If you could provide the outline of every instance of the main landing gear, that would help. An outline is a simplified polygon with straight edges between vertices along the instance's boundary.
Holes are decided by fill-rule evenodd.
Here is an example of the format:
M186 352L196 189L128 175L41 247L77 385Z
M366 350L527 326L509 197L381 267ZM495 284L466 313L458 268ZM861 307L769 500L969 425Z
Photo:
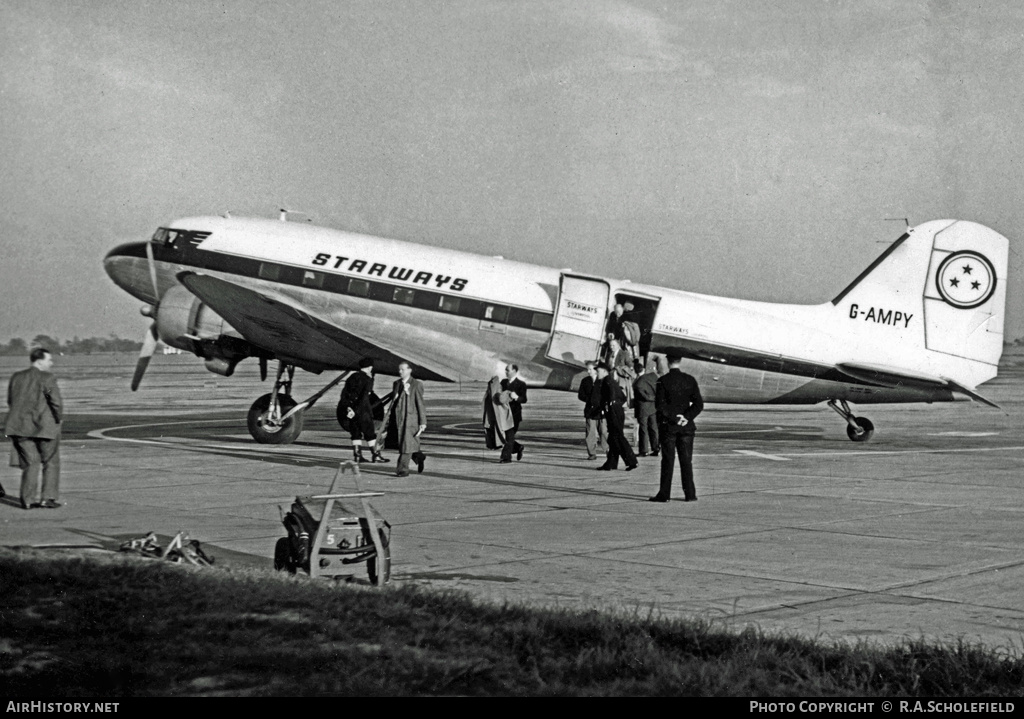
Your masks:
M855 417L846 400L833 400L828 401L827 405L840 414L847 423L847 432L848 436L852 441L859 442L865 442L869 440L873 434L874 430L874 426L872 422L864 417Z
M249 409L247 419L248 430L258 444L289 444L297 438L303 429L303 414L299 412L291 412L298 403L290 396L295 367L280 361L272 391L258 398Z
M272 393L259 397L249 409L247 420L248 431L258 444L289 444L296 440L302 431L304 411L312 406L327 392L347 377L351 372L344 372L315 394L298 404L291 395L295 367L280 361ZM261 373L265 377L265 364L261 363Z

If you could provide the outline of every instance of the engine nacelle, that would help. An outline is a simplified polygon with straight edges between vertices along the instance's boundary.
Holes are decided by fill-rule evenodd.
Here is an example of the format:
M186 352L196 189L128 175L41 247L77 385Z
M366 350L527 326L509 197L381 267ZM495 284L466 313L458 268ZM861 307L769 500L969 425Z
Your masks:
M157 331L161 340L167 345L190 352L205 359L207 369L221 375L230 376L238 362L254 354L253 349L230 324L184 287L179 285L169 289L161 299L156 318Z

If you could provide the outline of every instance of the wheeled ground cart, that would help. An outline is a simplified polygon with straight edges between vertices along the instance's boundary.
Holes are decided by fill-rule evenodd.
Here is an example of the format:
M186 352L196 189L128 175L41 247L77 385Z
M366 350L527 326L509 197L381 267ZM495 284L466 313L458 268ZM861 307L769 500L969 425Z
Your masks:
M382 492L362 492L359 483L359 467L352 462L344 462L339 467L327 495L297 496L289 512L283 513L282 522L288 535L278 540L275 549L274 568L294 573L299 569L306 571L311 577L351 575L350 565L365 561L371 583L380 586L390 581L390 525L367 501L368 497L383 496ZM357 493L336 493L343 474L353 472ZM338 500L359 500L345 503Z

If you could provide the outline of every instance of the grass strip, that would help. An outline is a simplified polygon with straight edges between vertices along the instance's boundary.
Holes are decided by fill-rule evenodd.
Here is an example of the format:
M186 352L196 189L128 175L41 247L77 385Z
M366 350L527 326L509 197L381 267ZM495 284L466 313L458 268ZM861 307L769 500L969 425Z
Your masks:
M1016 652L996 650L962 641L946 644L907 639L898 646L829 644L749 629L737 632L704 621L645 617L623 613L486 604L458 592L428 591L407 584L379 589L253 570L196 569L126 556L50 556L37 552L0 549L0 682L8 696L81 697L199 695L565 695L846 696L1024 696L1024 660Z

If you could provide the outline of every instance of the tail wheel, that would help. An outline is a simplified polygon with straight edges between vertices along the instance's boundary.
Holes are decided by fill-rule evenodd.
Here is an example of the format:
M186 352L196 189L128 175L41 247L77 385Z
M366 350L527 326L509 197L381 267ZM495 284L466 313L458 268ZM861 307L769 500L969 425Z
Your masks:
M857 434L854 428L848 425L847 430L848 437L855 442L866 442L872 437L874 430L874 425L870 420L864 417L855 417L854 422L863 430L861 434Z
M370 558L367 562L367 568L370 581L373 585L378 585L378 565L382 573L382 580L380 584L387 584L390 580L391 556L388 537L381 528L379 531L379 537L383 551L383 556Z
M268 393L258 398L249 409L247 420L248 429L251 435L260 444L290 444L301 434L303 427L303 413L299 412L280 423L279 418L296 406L296 401L289 396L278 392L277 399L277 406L273 412L271 405L272 395Z

